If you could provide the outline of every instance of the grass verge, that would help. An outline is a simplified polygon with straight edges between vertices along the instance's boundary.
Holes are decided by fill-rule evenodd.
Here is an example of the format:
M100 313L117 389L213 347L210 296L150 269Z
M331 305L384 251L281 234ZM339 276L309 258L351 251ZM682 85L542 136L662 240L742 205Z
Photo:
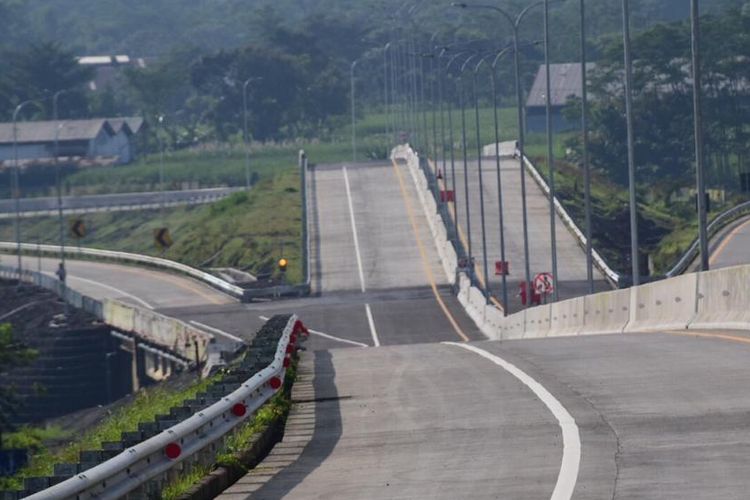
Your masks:
M180 405L184 400L193 398L197 393L203 391L221 375L216 375L193 384L182 390L174 391L164 386L157 386L140 391L129 404L121 407L75 440L55 451L50 450L40 443L30 458L28 465L12 476L0 479L0 489L18 490L23 488L23 478L52 475L55 463L77 463L79 451L99 449L104 441L119 441L123 432L136 431L139 422L153 421L156 415L168 413L171 407Z

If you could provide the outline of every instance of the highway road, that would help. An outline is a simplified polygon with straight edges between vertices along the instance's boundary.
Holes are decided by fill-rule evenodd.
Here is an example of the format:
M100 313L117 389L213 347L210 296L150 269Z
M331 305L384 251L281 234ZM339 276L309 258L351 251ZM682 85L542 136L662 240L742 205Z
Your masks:
M715 269L750 263L750 217L744 217L729 226L716 237L711 243L711 252L709 262L711 269Z
M99 211L107 209L114 210L134 210L157 206L162 202L162 195L165 204L172 205L197 204L213 202L245 188L210 188L175 191L155 192L141 192L75 196L63 197L63 208L66 213L82 213ZM40 198L23 198L19 201L21 214L25 216L53 215L57 213L57 197L42 197ZM0 204L0 219L15 217L15 202L11 199L1 199Z
M317 166L310 172L314 297L242 305L193 280L156 271L90 262L69 262L71 286L95 296L112 296L248 339L262 322L275 313L297 312L312 331L302 362L313 375L313 394L299 403L307 416L297 422L268 460L220 497L225 500L288 498L514 498L624 498L683 499L746 498L750 483L745 464L750 448L750 400L745 381L750 374L750 334L741 332L670 332L485 342L450 292L405 167L386 163ZM42 268L51 274L57 262L43 258ZM25 258L25 264L35 269L37 259Z
M510 269L508 279L510 311L516 311L522 308L518 295L519 287L525 277L525 262L520 169L518 159L503 157L500 164L502 186L505 244L505 253ZM464 245L468 252L470 226L472 255L475 261L477 274L481 279L483 272L483 262L480 201L479 194L479 166L477 161L469 161L466 174L469 190L469 218L467 222L465 175L462 162L455 162L455 187L458 221ZM527 172L526 183L530 272L532 279L538 273L552 271L549 201L532 177ZM558 291L561 299L584 295L588 291L585 253L563 223L562 219L556 215L557 254L558 264ZM501 260L499 204L496 163L494 158L483 158L482 169L488 268L490 290L495 297L501 298L501 277L495 275L495 262ZM594 275L597 290L607 290L608 286L602 275L595 266ZM453 177L450 167L444 179L449 189L453 188L452 181Z

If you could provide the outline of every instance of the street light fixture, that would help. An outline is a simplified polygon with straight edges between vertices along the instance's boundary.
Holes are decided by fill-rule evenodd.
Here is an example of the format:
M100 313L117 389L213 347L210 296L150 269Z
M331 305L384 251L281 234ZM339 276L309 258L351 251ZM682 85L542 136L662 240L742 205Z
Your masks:
M525 277L526 283L531 283L531 274L529 252L528 223L527 204L526 199L524 153L525 136L523 110L523 91L521 87L520 70L519 37L519 25L532 8L543 5L545 2L536 2L526 7L514 18L504 10L493 5L458 3L453 2L452 6L461 8L488 9L499 13L509 24L512 30L513 38L515 74L515 83L517 104L518 134L518 145L521 180L522 214L525 264Z
M696 163L696 174L697 202L699 226L699 235L701 270L705 271L709 270L709 259L707 229L707 209L705 200L704 164L702 118L702 102L701 95L702 89L700 59L700 42L699 9L698 0L691 0L691 46L693 81L694 132L694 136Z
M39 100L31 99L22 102L17 105L12 115L13 125L13 142L14 168L12 178L12 187L15 209L15 230L18 272L18 286L21 287L22 277L22 263L21 246L20 223L20 169L18 153L18 130L17 123L18 117L23 108L32 103L38 104Z
M248 126L248 107L247 90L250 83L261 79L257 77L250 77L245 80L242 85L243 103L243 140L245 148L245 184L246 190L249 190L251 186L250 171L250 152L249 150L250 146Z
M588 289L590 294L594 294L593 263L592 224L591 189L591 176L588 149L589 136L588 125L588 97L587 68L586 36L585 23L585 0L580 0L579 15L580 13L580 43L581 65L581 95L582 103L581 114L582 136L582 155L584 178L584 202L585 220L587 273Z
M355 101L355 76L354 72L359 60L359 59L352 61L350 68L350 84L351 106L351 116L352 138L352 162L356 163L357 154L356 137L356 124Z
M65 123L58 123L58 100L60 95L70 90L68 88L55 92L52 99L53 111L53 122L55 123L54 160L56 180L57 201L58 209L59 241L60 251L60 262L58 272L58 277L61 283L65 317L67 317L69 312L66 298L67 292L65 260L65 236L62 199L61 175L59 161L59 134Z

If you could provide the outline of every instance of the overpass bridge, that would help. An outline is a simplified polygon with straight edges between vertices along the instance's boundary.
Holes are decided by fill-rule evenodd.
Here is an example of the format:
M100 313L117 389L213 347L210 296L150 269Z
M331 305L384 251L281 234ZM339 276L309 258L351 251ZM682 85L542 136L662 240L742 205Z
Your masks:
M506 317L460 274L451 273L447 233L426 197L426 183L414 174L414 154L407 152L396 162L314 166L309 173L312 297L242 304L194 280L157 271L141 272L122 265L84 262L70 266L71 285L92 294L148 304L158 312L245 339L267 318L278 312L296 312L312 330L303 364L310 376L310 394L298 403L301 413L292 416L288 434L264 463L219 498L518 498L741 498L750 487L743 460L750 447L750 399L743 379L750 374L750 319L745 311L750 300L746 285L750 267L736 267L529 309ZM48 273L52 262L42 261Z

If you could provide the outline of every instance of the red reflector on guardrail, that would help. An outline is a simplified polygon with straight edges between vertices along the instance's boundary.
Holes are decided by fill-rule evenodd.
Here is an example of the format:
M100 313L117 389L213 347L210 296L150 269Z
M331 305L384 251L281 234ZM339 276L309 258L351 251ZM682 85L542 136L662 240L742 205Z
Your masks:
M284 361L283 362L283 366L284 368L288 368L289 367L291 363L291 359L289 357L285 357Z
M269 381L271 388L275 390L280 388L282 384L281 378L277 377L272 377Z
M171 461L179 457L182 451L180 445L176 443L169 443L165 448L165 454Z
M247 406L241 403L236 403L232 408L232 414L236 416L237 417L241 417L245 415L247 411Z

